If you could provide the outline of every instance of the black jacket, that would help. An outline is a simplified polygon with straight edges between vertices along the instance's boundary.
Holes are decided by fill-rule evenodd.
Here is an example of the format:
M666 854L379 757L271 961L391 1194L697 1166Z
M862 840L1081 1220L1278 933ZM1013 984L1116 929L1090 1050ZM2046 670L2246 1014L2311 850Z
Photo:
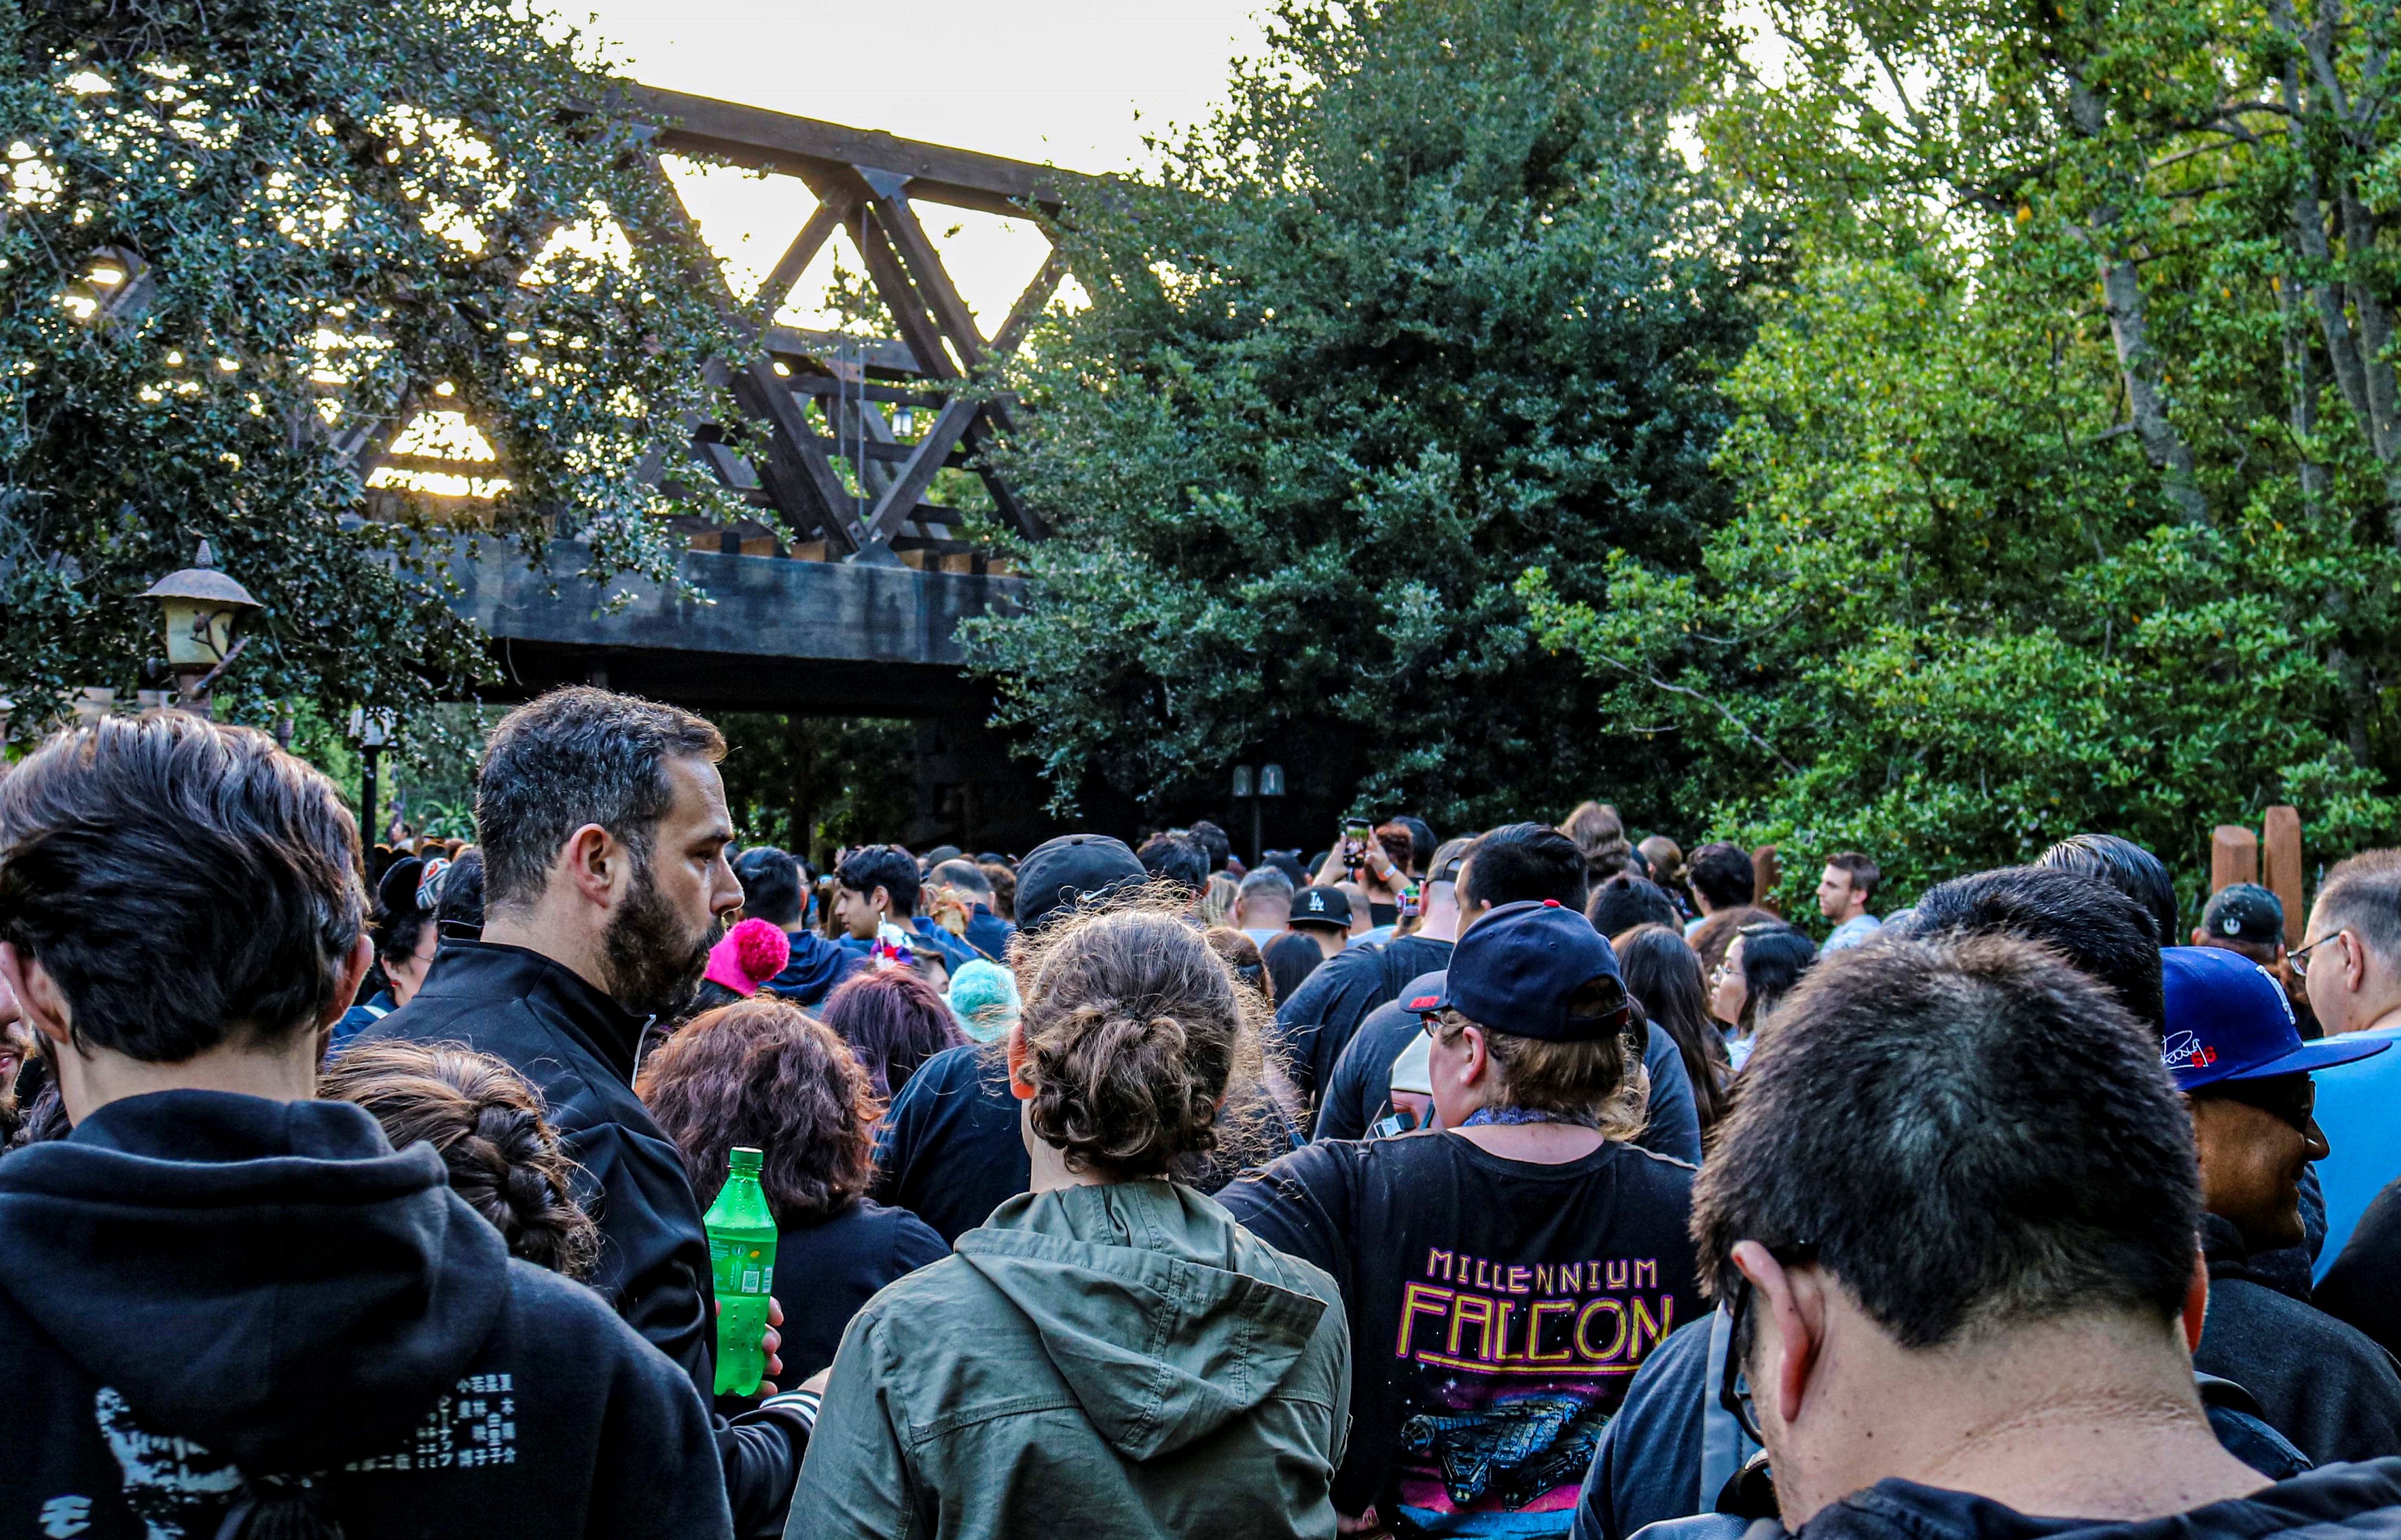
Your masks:
M1802 1540L2253 1540L2306 1531L2315 1540L2401 1540L2401 1459L2312 1471L2243 1497L2158 1519L2135 1520L2032 1517L1981 1497L1888 1478L1821 1509L1797 1533ZM1750 1533L1777 1540L1786 1533L1773 1520L1762 1520Z
M2202 1214L2201 1234L2212 1283L2203 1336L2193 1356L2196 1368L2242 1384L2257 1399L2267 1422L2319 1464L2401 1455L2401 1373L2392 1354L2350 1326L2280 1290L2250 1266L2246 1248L2233 1224L2216 1215Z
M1351 947L1327 959L1288 997L1279 997L1273 1044L1284 1056L1295 1086L1311 1101L1322 1101L1334 1081L1336 1066L1363 1020L1378 1007L1395 999L1410 979L1448 967L1453 942L1410 935L1379 944Z
M2316 1306L2356 1328L2388 1350L2401 1352L2401 1180L2385 1187L2367 1207L2342 1251L2317 1286L2312 1298Z
M509 1063L539 1088L567 1152L582 1168L578 1196L598 1225L603 1244L592 1283L634 1329L680 1365L705 1400L713 1392L713 1308L707 1234L677 1147L655 1124L631 1089L645 1019L632 1015L570 970L530 950L493 943L445 941L418 995L361 1035L361 1041L460 1042ZM798 1469L806 1429L771 1409L718 1430L738 1534L778 1535Z
M488 1535L723 1537L732 1528L707 1412L684 1375L580 1286L507 1257L498 1233L448 1189L443 1162L427 1147L394 1154L372 1117L344 1102L284 1103L218 1093L175 1090L113 1102L87 1117L69 1138L27 1148L0 1162L0 1535L212 1536L236 1503L302 1476L350 1539Z

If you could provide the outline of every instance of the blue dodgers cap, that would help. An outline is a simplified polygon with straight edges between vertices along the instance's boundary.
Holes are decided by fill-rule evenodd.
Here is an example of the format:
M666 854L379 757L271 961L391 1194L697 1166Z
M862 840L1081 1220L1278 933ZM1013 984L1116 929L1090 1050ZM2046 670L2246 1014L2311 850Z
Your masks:
M2384 1051L2390 1043L2333 1038L2306 1043L2299 1036L2286 994L2272 975L2236 953L2220 948L2172 947L2161 951L2166 1013L2162 1062L2181 1090L2191 1091L2213 1084L2312 1071L2358 1060Z
M1457 941L1440 996L1410 999L1408 1009L1424 1013L1454 1008L1480 1027L1553 1042L1595 1040L1623 1029L1627 1018L1621 970L1609 944L1580 912L1546 900L1514 902L1491 910ZM1584 986L1604 977L1616 986L1613 1002L1597 1015L1571 1015L1570 1004Z

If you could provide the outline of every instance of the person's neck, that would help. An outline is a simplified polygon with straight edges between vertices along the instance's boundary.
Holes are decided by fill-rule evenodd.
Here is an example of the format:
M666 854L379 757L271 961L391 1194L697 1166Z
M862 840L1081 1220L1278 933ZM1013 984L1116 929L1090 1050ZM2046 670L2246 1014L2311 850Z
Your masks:
M529 908L488 912L480 939L488 943L512 946L538 954L564 968L604 994L610 991L601 934L592 927L575 923L574 918L546 898Z
M1032 1126L1030 1104L1021 1103L1021 1135L1029 1154L1031 1170L1028 1191L1036 1194L1077 1187L1112 1185L1110 1179L1073 1169L1068 1165L1063 1152L1039 1136Z
M269 1048L223 1043L177 1064L150 1064L113 1051L69 1048L52 1054L62 1098L71 1121L77 1122L112 1102L169 1090L192 1090L240 1094L284 1102L315 1098L320 1034L310 1029Z
M1607 1142L1605 1135L1598 1129L1577 1124L1558 1122L1537 1122L1515 1124L1491 1123L1447 1130L1498 1158L1535 1164L1565 1164L1586 1158Z
M2391 1027L2401 1027L2401 991L2383 998L2379 1008L2365 1008L2354 1014L2363 1024L2344 1028L2345 1033L2373 1030Z
M1804 1423L1782 1430L1789 1448L1775 1464L1786 1527L1796 1531L1823 1506L1888 1478L1979 1495L2025 1514L2102 1519L2134 1519L2165 1516L2250 1492L2269 1483L2219 1447L2200 1405L2175 1324L2090 1317L2004 1330L2004 1341L1931 1350L1902 1349L1854 1308L1837 1308L1845 1322L1821 1347L1804 1404Z
M1428 909L1414 934L1428 940L1455 942L1458 937L1461 914L1455 904Z

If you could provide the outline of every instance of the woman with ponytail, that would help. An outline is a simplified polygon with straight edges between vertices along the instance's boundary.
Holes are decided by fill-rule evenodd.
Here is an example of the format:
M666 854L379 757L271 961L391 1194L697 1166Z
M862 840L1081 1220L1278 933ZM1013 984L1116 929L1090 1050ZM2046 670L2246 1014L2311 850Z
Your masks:
M458 1046L380 1040L352 1047L320 1081L320 1097L354 1103L376 1118L395 1150L426 1142L444 1159L451 1189L500 1232L511 1255L568 1277L584 1276L597 1256L597 1230L570 1194L574 1164L562 1150L534 1087L501 1060Z
M1262 1001L1176 913L1138 903L1078 915L1045 931L1017 961L1024 1011L1007 1039L1007 1074L1032 1161L1032 1188L957 1239L955 1254L885 1288L853 1321L842 1342L792 1509L788 1540L906 1533L1072 1535L1093 1531L1158 1535L1335 1534L1330 1484L1349 1416L1350 1341L1334 1280L1248 1235L1214 1201L1168 1176L1173 1162L1242 1141L1220 1117L1229 1096L1259 1074Z

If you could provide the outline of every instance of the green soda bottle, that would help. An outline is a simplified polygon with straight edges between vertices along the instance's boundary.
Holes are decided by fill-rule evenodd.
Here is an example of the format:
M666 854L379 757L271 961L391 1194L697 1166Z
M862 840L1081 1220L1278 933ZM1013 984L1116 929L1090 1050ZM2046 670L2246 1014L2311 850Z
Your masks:
M729 1176L704 1217L711 1256L715 1297L718 1306L714 1387L717 1395L754 1396L766 1369L761 1340L768 1327L768 1310L776 1254L777 1233L758 1178L763 1153L758 1148L735 1148L731 1152Z

